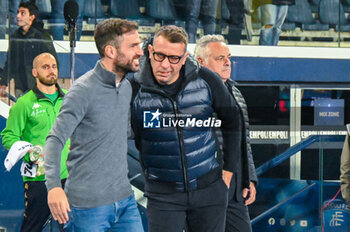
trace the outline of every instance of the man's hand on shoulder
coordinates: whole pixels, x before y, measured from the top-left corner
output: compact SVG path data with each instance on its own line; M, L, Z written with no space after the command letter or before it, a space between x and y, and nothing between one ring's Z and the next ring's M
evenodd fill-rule
M55 220L62 224L66 223L69 219L68 212L71 212L67 197L64 191L61 187L55 187L48 192L48 204L51 212L54 219Z

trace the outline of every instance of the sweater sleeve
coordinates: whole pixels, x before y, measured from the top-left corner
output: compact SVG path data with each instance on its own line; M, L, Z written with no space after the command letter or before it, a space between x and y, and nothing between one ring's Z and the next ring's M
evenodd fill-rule
M48 190L52 189L52 188L61 186L60 175L60 167L61 153L65 143L72 134L85 115L87 110L88 106L89 99L88 98L89 94L87 90L77 83L72 86L69 92L65 95L63 103L59 114L47 138L46 143L44 148L45 160L45 164L46 185Z
M212 96L212 104L214 111L219 119L221 120L221 129L223 137L223 160L224 162L223 169L228 171L235 172L237 169L237 161L239 158L241 147L242 134L240 129L242 124L239 112L239 108L235 103L228 90L223 83L221 79L218 75L203 67L201 67L199 73L200 77L202 77L208 84L210 88Z

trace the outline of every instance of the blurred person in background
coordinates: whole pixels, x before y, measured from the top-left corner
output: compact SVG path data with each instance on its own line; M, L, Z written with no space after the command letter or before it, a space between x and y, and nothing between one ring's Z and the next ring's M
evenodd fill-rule
M218 0L186 0L186 9L187 13L186 20L186 30L188 34L189 39L189 43L195 43L196 41L197 30L199 22L199 18L202 22L204 34L215 34L216 26L216 16L217 12Z
M295 0L253 0L253 8L258 10L258 13L262 26L260 33L259 45L266 45L277 46L281 32L282 26L286 18L288 11L288 5L295 5Z
M9 48L7 55L7 59L4 66L2 75L0 79L0 94L3 96L6 90L9 79L14 79L15 83L15 96L18 98L33 88L36 82L34 77L32 75L32 62L36 56L42 53L47 52L53 55L57 62L57 55L50 35L44 30L43 25L39 18L40 13L37 6L30 1L26 2L21 2L19 5L17 15L17 24L19 28L12 33Z
M341 157L341 165L340 169L341 175L340 174L341 189L342 195L345 201L350 205L350 142L349 138L350 134L350 124L347 124L347 133L342 152Z

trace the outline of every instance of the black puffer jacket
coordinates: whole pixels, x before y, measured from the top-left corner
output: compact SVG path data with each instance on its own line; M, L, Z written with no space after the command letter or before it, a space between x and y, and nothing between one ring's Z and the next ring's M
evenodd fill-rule
M219 77L208 69L199 66L197 62L192 57L188 57L181 73L182 77L182 86L174 99L168 96L159 86L155 80L150 65L147 52L141 62L141 69L131 81L133 88L133 101L131 111L132 126L135 136L135 142L140 154L141 161L146 178L146 192L184 192L204 188L219 179L222 174L221 155L216 154L220 151L212 126L218 118L222 121L221 126L225 137L224 148L225 153L223 169L234 172L241 144L241 124L238 107L231 107L233 99ZM200 120L204 121L209 120L210 127L191 124L184 125L170 125L169 120L177 121L192 122ZM161 113L158 120L154 122L153 128L148 128L150 122L145 115L156 112Z

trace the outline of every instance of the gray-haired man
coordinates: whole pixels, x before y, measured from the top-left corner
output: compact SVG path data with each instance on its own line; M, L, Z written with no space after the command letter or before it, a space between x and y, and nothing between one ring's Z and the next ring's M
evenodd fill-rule
M224 37L220 35L207 35L198 40L195 49L195 55L201 65L213 71L218 73L231 93L239 107L242 121L243 121L241 130L243 134L240 158L237 172L235 172L230 185L226 222L226 231L252 231L250 221L247 205L251 204L255 201L257 178L254 165L249 135L249 124L247 108L245 101L241 93L235 86L235 82L230 79L231 71L230 52L228 47L225 42Z

